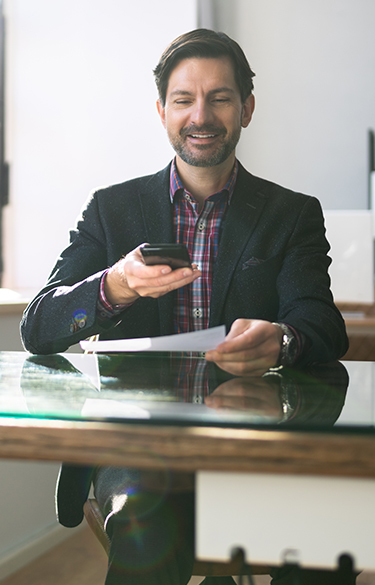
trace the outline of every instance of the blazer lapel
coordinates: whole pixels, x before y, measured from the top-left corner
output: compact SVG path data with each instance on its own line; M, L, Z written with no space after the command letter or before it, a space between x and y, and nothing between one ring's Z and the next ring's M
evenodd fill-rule
M140 194L140 203L142 211L146 235L148 243L165 243L173 241L172 208L169 195L170 165L166 168L149 178L142 187Z
M252 234L268 198L258 188L258 181L240 165L237 182L231 203L228 208L225 219L221 236L219 250L214 269L210 313L210 326L214 326L219 324L230 282L240 257ZM169 195L170 165L149 179L145 183L139 198L144 221L146 240L150 243L173 242L173 210ZM160 325L160 335L173 334L173 292L158 298Z
M173 208L171 203L169 194L170 186L170 164L165 169L150 178L145 184L139 197L142 211L145 229L146 239L147 243L171 243L174 241L173 236ZM159 298L158 301L160 325L160 334L164 335L173 333L173 293L169 293Z
M228 207L220 240L218 255L214 267L210 311L210 327L220 324L221 316L230 283L239 260L253 232L267 200L267 196L257 189L257 180L240 165L236 186L231 203Z

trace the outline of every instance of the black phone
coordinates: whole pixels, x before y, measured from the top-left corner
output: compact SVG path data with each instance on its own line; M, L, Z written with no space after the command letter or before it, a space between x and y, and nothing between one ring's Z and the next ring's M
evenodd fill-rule
M146 265L165 264L170 265L172 269L184 267L191 267L191 263L188 251L184 244L144 244L141 248L141 252Z

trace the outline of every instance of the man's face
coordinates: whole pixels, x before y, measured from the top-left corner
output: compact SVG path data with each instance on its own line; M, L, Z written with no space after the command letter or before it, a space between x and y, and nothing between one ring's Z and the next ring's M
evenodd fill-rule
M181 61L173 70L170 76L167 90L165 108L158 102L158 110L172 146L179 157L187 164L198 167L209 167L221 164L233 154L240 137L241 129L249 124L254 106L253 95L242 104L239 90L235 81L232 64L228 58L193 58Z

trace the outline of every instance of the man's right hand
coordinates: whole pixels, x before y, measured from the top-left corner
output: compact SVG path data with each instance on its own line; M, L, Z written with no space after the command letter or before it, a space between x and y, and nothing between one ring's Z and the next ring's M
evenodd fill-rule
M139 246L124 257L110 268L105 278L104 285L104 291L107 299L112 305L127 304L133 303L140 297L148 297L157 298L171 291L191 283L201 276L201 272L193 264L193 269L189 268L180 268L173 271L169 265L160 265L146 266L140 251L141 246Z

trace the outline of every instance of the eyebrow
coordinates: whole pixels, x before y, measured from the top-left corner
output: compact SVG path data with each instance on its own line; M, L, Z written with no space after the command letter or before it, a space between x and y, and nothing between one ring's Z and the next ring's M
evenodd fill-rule
M235 93L235 92L232 88L225 86L221 87L208 91L208 95L211 95L219 93ZM179 96L189 96L193 95L193 93L186 90L182 90L176 89L170 93L170 97Z

